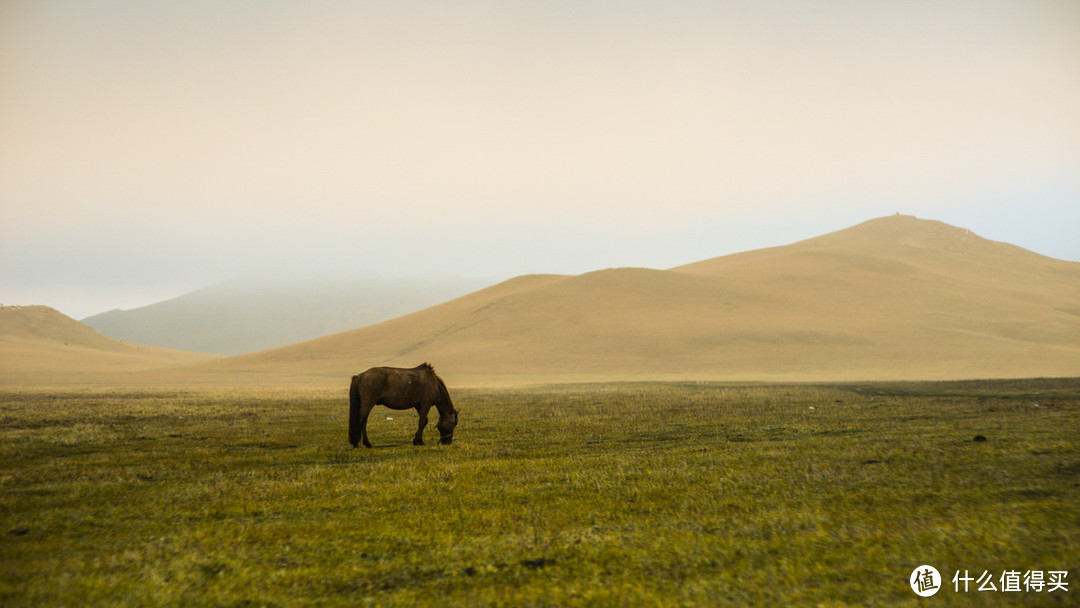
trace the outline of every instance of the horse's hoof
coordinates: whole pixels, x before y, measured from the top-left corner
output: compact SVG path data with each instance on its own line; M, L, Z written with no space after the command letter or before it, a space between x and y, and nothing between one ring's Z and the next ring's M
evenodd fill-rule
M372 448L372 444L371 444L368 442L364 442L365 447L368 448Z
M351 446L354 448L358 447L359 443L357 442L350 442Z
M452 439L442 439L441 438L440 443L444 445L448 445L452 444Z
M418 439L414 439L413 444L415 446L420 446L424 445L424 442L423 441Z

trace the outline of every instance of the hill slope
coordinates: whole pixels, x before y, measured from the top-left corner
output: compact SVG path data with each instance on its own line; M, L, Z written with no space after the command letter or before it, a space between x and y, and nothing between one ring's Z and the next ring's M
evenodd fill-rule
M153 370L206 361L210 356L122 342L107 337L51 308L44 306L1 306L0 311L0 384L39 384L43 381L62 382L73 375L82 376Z
M196 352L232 355L269 349L376 323L418 310L464 294L488 284L479 280L450 279L442 280L396 280L368 278L347 280L291 279L235 281L199 290L162 302L132 310L114 310L87 318L82 321L97 331L117 339Z
M899 216L876 219L841 231L790 245L722 257L664 271L628 268L604 270L577 276L524 276L418 313L368 327L284 348L215 362L214 368L352 373L376 364L412 365L428 359L446 376L470 379L549 377L592 379L639 377L822 380L1080 375L1080 263L1054 260L938 222Z

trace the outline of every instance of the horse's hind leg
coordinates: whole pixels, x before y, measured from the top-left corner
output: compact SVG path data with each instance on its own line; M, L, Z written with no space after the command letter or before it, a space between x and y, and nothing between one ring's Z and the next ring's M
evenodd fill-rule
M418 429L414 438L413 444L418 446L423 445L423 433L428 421L428 412L430 408L430 405L426 406L417 406L416 408L419 418L418 425Z
M372 446L368 438L367 427L367 423L370 412L374 406L374 402L365 401L361 403L360 410L360 423L362 442L366 448L371 448Z

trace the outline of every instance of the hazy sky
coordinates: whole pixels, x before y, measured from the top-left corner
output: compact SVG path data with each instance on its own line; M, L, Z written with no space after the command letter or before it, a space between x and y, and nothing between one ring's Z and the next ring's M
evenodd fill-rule
M899 211L954 224L1055 257L1080 261L1080 3L1067 0L692 2L582 1L388 2L71 2L0 0L0 303L47 303L76 318L114 308L141 306L213 283L254 273L510 276L530 272L578 273L613 266L668 267L742 250L784 244Z

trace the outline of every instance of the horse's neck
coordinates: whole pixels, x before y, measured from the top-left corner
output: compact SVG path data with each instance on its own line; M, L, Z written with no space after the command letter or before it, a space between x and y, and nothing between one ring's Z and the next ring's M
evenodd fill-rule
M453 412L453 406L448 400L440 396L435 402L435 406L439 413L441 418L449 417Z

